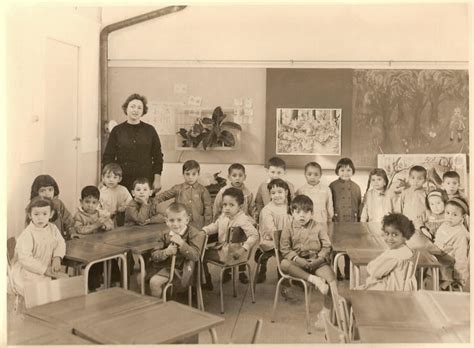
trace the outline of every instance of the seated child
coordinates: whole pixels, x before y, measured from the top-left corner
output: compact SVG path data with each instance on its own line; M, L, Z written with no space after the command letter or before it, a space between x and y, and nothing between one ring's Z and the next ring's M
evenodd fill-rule
M328 313L332 304L331 298L328 294L329 286L325 283L328 282L332 292L337 293L337 288L335 275L330 265L329 257L331 249L331 244L327 232L326 224L318 223L312 219L313 211L313 203L311 199L304 195L298 195L291 201L291 217L282 232L280 242L280 249L281 253L284 258L281 262L281 267L282 271L292 276L304 279L311 283L325 295L324 306L319 317L321 321L326 312Z
M72 216L64 204L59 198L59 188L57 182L49 175L39 175L34 179L31 189L30 201L36 197L40 197L44 199L51 199L53 203L53 209L55 213L52 219L52 221L57 227L65 240L69 240L74 230L74 221ZM27 226L31 221L27 215L26 222Z
M436 189L430 192L429 192L426 198L426 205L427 209L422 217L422 221L423 225L420 227L420 231L428 238L433 241L436 235L437 230L445 220L445 206L448 200L448 197L445 191L440 189Z
M331 191L328 186L324 185L320 181L322 174L322 167L316 162L310 162L305 165L304 173L307 183L296 191L296 195L303 194L312 199L314 208L313 218L316 222L327 223L332 221L334 214L334 209L332 195Z
M72 237L78 237L78 238L101 231L106 231L110 230L115 226L107 211L99 210L100 190L94 186L87 186L82 189L80 203L81 205L78 209L74 217L75 225L75 232ZM88 281L89 290L94 291L100 286L103 267L103 263L97 263L90 268ZM114 263L114 278L117 277L118 270L116 265Z
M132 199L132 196L125 186L120 185L122 178L122 168L116 163L110 163L105 165L102 171L102 182L100 186L100 202L103 208L109 212L111 217L114 221L116 226L122 226L124 223L124 213L127 206Z
M217 244L208 248L205 254L205 260L211 260L231 265L239 263L247 260L248 254L259 239L259 235L254 225L253 219L242 211L242 207L244 204L244 195L240 189L232 187L227 189L223 192L222 199L222 213L215 222L202 229L209 235L218 234L218 240ZM237 228L241 229L247 238L245 242L236 245L229 240L231 232ZM208 290L212 290L212 281L206 262L203 263L206 279L206 286L202 288ZM248 283L248 276L239 268L239 280L244 283ZM229 272L224 273L223 282L229 281L231 277L229 268Z
M416 164L415 166L411 167L409 171L409 181L410 187L401 193L400 202L400 206L396 211L401 213L414 223L415 229L419 229L422 224L422 218L427 209L426 204L426 192L423 186L425 184L427 177L427 172L425 168Z
M288 222L289 205L291 202L291 195L288 184L283 179L274 179L266 186L270 192L271 201L261 210L259 218L260 218L259 226L260 238L260 244L255 253L255 262L260 261L260 268L257 277L257 283L263 283L266 279L267 262L270 257L274 256L274 250L273 233L278 230L283 230Z
M416 290L416 281L414 278L407 283L405 281L407 270L410 261L414 255L413 251L406 244L407 240L411 238L415 231L414 224L404 215L397 213L390 213L383 217L382 223L384 235L384 239L389 249L385 251L367 265L367 270L368 276L366 280L366 284L360 287L361 289L372 290L397 291L407 291Z
M268 160L266 167L266 170L268 175L268 179L260 184L255 198L255 202L256 210L254 216L255 221L259 221L259 216L260 212L270 201L270 195L268 191L267 185L271 180L276 179L282 178L285 174L286 170L286 164L284 160L278 157L273 157ZM293 184L285 180L289 186L291 195L293 198L295 192Z
M170 276L172 256L176 255L175 268L175 275L173 279L173 290L179 292L187 289L192 283L195 262L199 261L205 237L205 233L188 224L190 220L184 204L174 202L166 209L166 224L169 229L165 232L159 234L157 246L152 250L150 262L147 267L146 281L145 286L147 293L157 297L161 297L164 285L168 282Z
M213 210L213 221L216 221L222 212L223 198L223 194L225 190L232 187L240 189L243 193L244 197L244 201L241 207L241 210L252 218L255 214L255 204L253 195L244 184L246 177L245 168L242 164L238 163L234 163L228 167L228 176L229 182L227 185L220 189L215 198Z
M366 191L363 202L363 207L361 215L361 222L382 222L383 217L387 214L393 211L392 199L386 189L388 184L388 178L384 169L376 168L370 172Z
M50 223L50 219L54 217L54 205L50 199L43 199L39 196L31 200L26 210L30 222L17 239L10 277L13 290L18 294L24 296L24 287L27 282L33 282L42 280L46 278L54 278L67 277L67 275L61 272L61 259L65 256L66 246L64 239L55 224Z
M446 289L454 282L458 283L463 286L466 285L469 275L469 264L468 260L469 240L469 233L463 223L465 216L469 210L467 202L463 198L456 197L446 202L445 215L445 221L438 229L435 236L434 245L441 251L441 255L446 255L450 257L454 260L454 266L441 267L440 278L441 283L440 285L441 289Z
M188 160L183 164L182 171L184 179L184 183L175 185L170 189L159 194L155 198L156 202L159 203L174 198L176 203L180 203L185 205L188 212L190 212L190 221L196 228L200 229L204 226L212 222L212 203L210 195L208 191L204 186L197 182L200 174L200 167L199 163L193 160Z
M135 180L132 186L132 194L134 198L127 206L125 212L125 225L144 225L156 223L164 223L165 219L164 215L158 211L158 203L154 200L150 198L153 192L147 178L140 178Z

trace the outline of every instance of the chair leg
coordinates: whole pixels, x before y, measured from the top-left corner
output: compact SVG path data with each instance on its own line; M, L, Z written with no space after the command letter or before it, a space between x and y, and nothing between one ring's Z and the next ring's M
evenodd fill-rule
M306 283L304 281L303 283L304 290L305 296L305 307L306 317L307 333L311 335L310 311L309 313L309 302L308 287Z
M224 306L223 289L223 273L224 275L225 268L221 268L220 273L219 285L220 291L220 298L221 310L221 314L224 314Z
M192 288L191 284L188 288L188 304L191 308L192 306ZM198 300L197 302L199 302Z
M255 287L254 279L252 279L251 274L251 267L247 262L245 265L248 271L248 276L250 283L250 289L251 293L252 303L255 303L255 290L254 285Z
M256 267L253 280L253 284L254 294L255 292L257 282L257 278L258 274L260 271L261 267L261 263L264 253L262 252L258 258L257 260Z
M232 267L232 277L233 293L233 297L237 297L236 290L237 274L237 267Z
M280 287L282 282L285 278L281 277L277 284L274 300L271 317L271 322L275 322L275 317L274 317L277 306L280 291Z

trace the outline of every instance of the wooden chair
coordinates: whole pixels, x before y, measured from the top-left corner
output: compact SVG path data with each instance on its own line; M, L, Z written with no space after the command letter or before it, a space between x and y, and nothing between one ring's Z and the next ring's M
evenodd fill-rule
M59 301L59 300L88 294L85 292L85 280L84 276L76 276L76 277L53 279L46 279L34 282L26 282L24 290L25 306L27 309L33 307L51 302Z
M332 324L330 318L329 314L324 314L323 319L324 317L325 335L326 341L329 343L348 343L345 336L344 332L338 327Z
M304 289L305 299L305 307L306 317L307 333L311 335L311 325L310 318L309 307L313 285L302 279L294 277L283 272L280 265L280 258L279 249L281 233L281 229L274 232L274 237L275 253L278 270L281 276L277 284L271 317L271 322L275 322L275 313L277 306L280 290L281 283L286 279L290 281L296 281L302 283Z
M417 287L416 272L420 255L420 251L415 251L415 253L412 258L409 262L408 265L404 279L403 290L401 291L416 291ZM415 284L412 287L411 284Z

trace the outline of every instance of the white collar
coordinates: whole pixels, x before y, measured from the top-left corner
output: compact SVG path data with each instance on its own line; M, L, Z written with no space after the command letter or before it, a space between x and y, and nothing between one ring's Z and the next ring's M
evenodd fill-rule
M187 226L186 226L178 233L176 233L170 230L170 236L174 236L172 235L177 234L180 236L183 236L185 233L187 229Z

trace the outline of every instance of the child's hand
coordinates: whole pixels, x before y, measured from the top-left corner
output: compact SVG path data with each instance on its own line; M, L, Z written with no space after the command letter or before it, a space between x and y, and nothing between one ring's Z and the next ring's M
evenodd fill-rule
M143 223L139 223L139 225L143 225L142 226L150 224L151 220L150 219L146 219Z
M175 233L174 232L170 239L171 242L177 244L178 246L182 246L184 243L184 241L181 236Z
M297 257L295 260L295 261L300 267L305 268L307 267L308 263L309 262L305 259L300 257Z
M236 260L240 258L246 251L245 248L241 247L240 248L234 251L232 255L232 257Z
M61 258L59 257L54 257L52 261L52 265L51 267L53 272L60 272L61 270Z
M178 250L177 245L173 244L170 244L165 250L165 254L168 256L176 255L177 251Z
M147 201L142 199L138 197L135 197L134 200L139 203L142 204L147 204Z
M313 258L315 259L310 259L308 263L307 268L312 272L319 268L321 264L325 261L324 258Z

